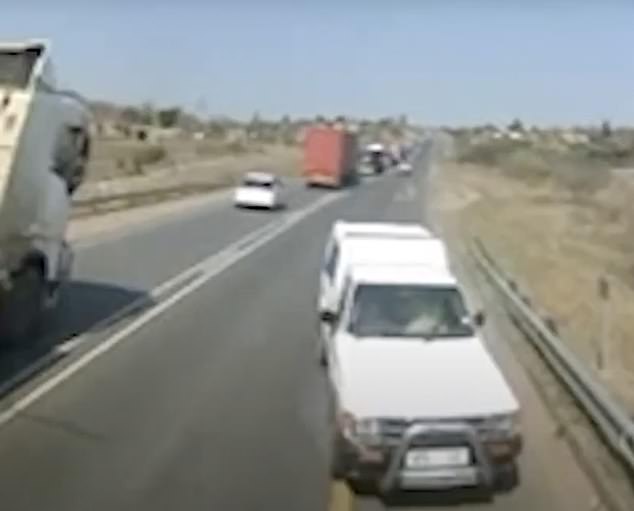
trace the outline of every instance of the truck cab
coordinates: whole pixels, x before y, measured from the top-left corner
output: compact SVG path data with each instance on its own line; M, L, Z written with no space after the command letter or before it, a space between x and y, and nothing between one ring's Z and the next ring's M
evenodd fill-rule
M447 269L422 265L412 266L361 265L353 267L346 282L341 308L330 319L333 329L333 340L328 349L328 374L333 394L334 423L332 469L333 477L374 483L380 492L400 490L446 490L461 487L479 487L494 491L508 491L517 484L518 469L516 463L521 447L518 402L479 334L484 315L469 313L457 282Z

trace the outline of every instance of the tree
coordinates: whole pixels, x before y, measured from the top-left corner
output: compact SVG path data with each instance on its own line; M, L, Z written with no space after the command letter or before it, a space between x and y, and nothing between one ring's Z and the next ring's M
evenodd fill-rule
M523 124L520 119L516 118L509 124L508 129L509 131L520 132L524 132L524 128Z
M601 125L601 134L603 138L609 138L612 134L612 128L610 123L608 120L604 120Z
M220 139L225 138L227 130L225 124L220 120L213 120L208 123L207 131L210 137Z
M136 124L141 123L142 115L139 109L134 107L127 107L122 110L121 115L121 119L126 122L132 124Z
M141 119L140 121L142 124L151 125L155 124L156 118L156 110L151 102L145 102L141 107L140 111Z
M160 126L164 128L172 128L176 126L181 118L182 112L180 108L176 107L164 109L158 111L158 121Z

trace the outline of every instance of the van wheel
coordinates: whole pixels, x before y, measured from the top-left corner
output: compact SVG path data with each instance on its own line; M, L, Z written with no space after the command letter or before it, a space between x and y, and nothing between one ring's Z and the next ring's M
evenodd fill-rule
M44 283L44 278L40 270L33 266L29 266L20 272L14 279L14 286L6 295L0 308L0 345L12 346L22 342L26 342L33 339L39 332L43 315L44 304L46 291Z

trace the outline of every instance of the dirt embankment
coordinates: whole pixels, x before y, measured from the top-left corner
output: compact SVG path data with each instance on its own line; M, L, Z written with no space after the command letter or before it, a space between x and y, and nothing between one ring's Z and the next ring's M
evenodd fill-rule
M522 179L505 170L453 161L442 164L432 180L432 207L448 238L462 247L475 236L481 239L505 269L515 277L537 305L554 318L562 335L579 357L602 378L609 388L634 410L634 260L634 179L626 173L611 173L611 178L600 187L587 194L576 194L556 179ZM598 288L600 278L607 278L610 284L610 295L607 303L600 298Z

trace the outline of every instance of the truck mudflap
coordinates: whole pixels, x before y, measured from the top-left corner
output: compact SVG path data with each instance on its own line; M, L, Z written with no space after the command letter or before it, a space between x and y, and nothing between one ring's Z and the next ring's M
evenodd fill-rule
M400 443L393 452L386 471L378 486L382 493L386 494L399 489L421 490L426 489L448 489L458 487L475 487L492 488L494 484L494 471L483 444L475 428L467 423L455 423L429 424L413 424L405 432ZM462 449L462 452L468 452L468 462L452 466L426 467L411 467L408 463L408 456L412 453L436 450L443 449L447 451Z

